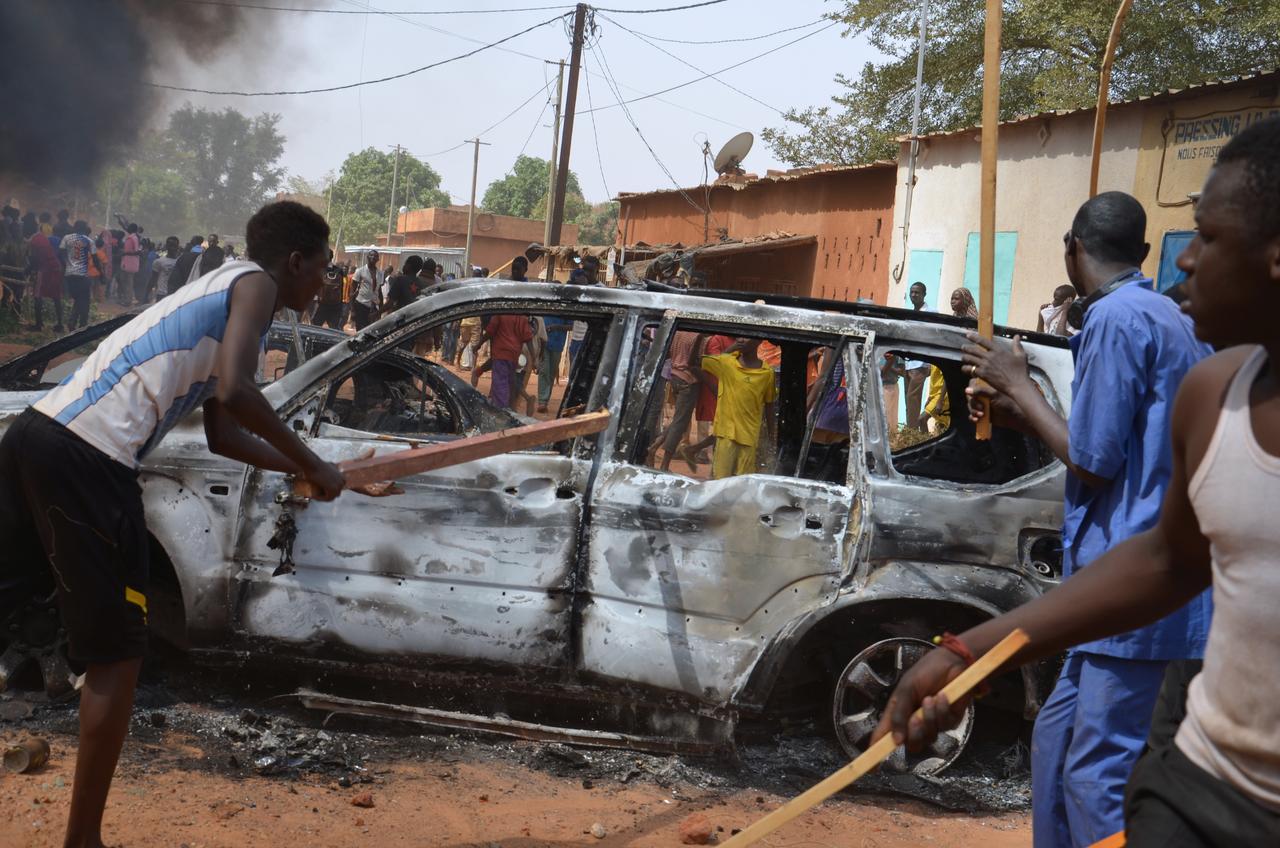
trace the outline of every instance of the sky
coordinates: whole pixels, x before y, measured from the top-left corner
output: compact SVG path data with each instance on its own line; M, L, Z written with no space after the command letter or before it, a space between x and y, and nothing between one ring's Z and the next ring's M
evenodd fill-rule
M714 153L732 136L747 130L757 138L742 167L761 175L769 168L785 168L759 136L761 128L783 126L780 110L828 103L841 89L833 80L838 71L854 76L865 62L879 58L865 40L841 37L842 25L820 20L840 4L818 0L730 0L707 7L663 13L598 12L580 83L571 164L589 201L598 202L620 193L699 185L703 179L705 141ZM206 108L234 107L246 113L277 112L286 143L282 164L292 173L313 181L339 169L347 154L372 146L389 152L397 143L434 167L455 204L469 201L473 147L462 142L481 134L477 201L490 182L504 175L521 152L547 159L552 141L551 122L557 59L569 59L572 15L470 57L389 82L329 93L263 97L242 97L162 92L158 96L174 110L186 102ZM177 59L154 71L152 81L218 90L297 90L336 86L396 74L466 52L572 10L572 6L549 8L553 0L350 0L256 0L267 5L391 11L453 11L437 15L339 14L245 10L248 28L212 65L197 67ZM616 90L630 99L684 83L777 48L773 53L717 75L727 86L711 78L618 108ZM600 0L601 9L652 9L686 4L692 0ZM538 10L461 14L457 10L508 9L543 6ZM690 44L656 41L655 37L712 43ZM732 41L775 33L759 40ZM627 30L645 35L654 47Z

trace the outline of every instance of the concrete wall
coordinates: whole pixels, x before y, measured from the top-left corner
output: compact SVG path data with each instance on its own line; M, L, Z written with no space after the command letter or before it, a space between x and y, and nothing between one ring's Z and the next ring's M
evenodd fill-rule
M1143 270L1155 278L1161 257L1164 233L1194 229L1193 210L1186 194L1199 190L1217 152L1232 132L1280 108L1275 73L1260 79L1187 91L1109 107L1098 189L1130 191L1146 207L1151 254ZM996 231L1017 234L1007 323L1034 329L1039 305L1049 300L1053 289L1066 281L1061 242L1079 205L1087 199L1094 112L1090 110L1066 116L1048 116L1000 127ZM979 231L979 134L978 130L925 139L917 165L909 243L905 252L901 241L910 145L901 145L895 195L891 267L897 270L909 250L942 252L941 286L928 300L945 312L950 293L964 284L969 234ZM899 277L891 274L889 304L903 306L913 277L910 260ZM1216 124L1191 126L1188 118L1225 118Z
M1008 324L1035 329L1038 306L1049 300L1055 287L1066 282L1062 239L1078 206L1087 199L1093 119L1090 112L1000 128L996 215L996 231L1017 233ZM942 275L938 292L930 291L929 306L945 313L951 292L963 286L970 233L979 231L980 181L979 136L977 132L930 138L923 143L917 164L908 251L942 251ZM1100 190L1131 190L1141 126L1139 113L1118 111L1109 114L1099 181ZM896 279L891 275L889 305L905 305L909 287L918 276L904 259L902 222L910 148L904 143L900 152L890 267L904 269Z
M887 285L887 244L893 200L894 169L890 166L857 168L761 179L741 188L719 185L711 187L709 221L679 193L667 192L621 197L620 226L625 219L628 243L678 243L688 246L716 240L721 229L731 238L745 239L777 231L817 237L816 250L780 252L775 269L754 268L757 277L771 272L790 276L782 282L794 285L796 294L844 300L866 297L884 303ZM691 189L690 196L696 203L705 203L705 193Z

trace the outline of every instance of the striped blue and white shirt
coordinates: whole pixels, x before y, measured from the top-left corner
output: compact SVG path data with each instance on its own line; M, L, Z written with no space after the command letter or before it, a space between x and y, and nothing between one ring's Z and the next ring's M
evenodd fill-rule
M234 260L168 296L107 337L74 373L33 405L35 409L67 427L86 442L127 467L137 468L143 458L180 419L212 397L217 385L219 352L227 325L233 286L240 277L263 270L255 262Z

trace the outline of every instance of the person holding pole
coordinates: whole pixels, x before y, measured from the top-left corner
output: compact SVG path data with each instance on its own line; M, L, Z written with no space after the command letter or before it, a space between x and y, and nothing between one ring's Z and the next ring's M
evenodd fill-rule
M1202 672L1190 684L1186 714L1173 745L1149 749L1131 770L1114 763L1107 771L1128 781L1122 821L1099 822L1095 809L1105 799L1087 774L1063 773L1067 791L1082 805L1072 813L1097 822L1091 833L1069 831L1078 845L1124 830L1129 848L1280 845L1280 687L1273 672L1280 666L1280 527L1275 520L1275 505L1280 499L1280 335L1270 318L1280 299L1280 120L1271 119L1246 128L1222 149L1196 206L1197 235L1178 259L1190 296L1181 309L1194 319L1197 339L1225 349L1189 369L1172 404L1170 438L1160 450L1168 456L1169 480L1152 522L1134 534L1114 534L1104 552L1076 542L1068 552L1077 565L1096 560L1040 599L960 634L952 648L931 651L905 675L892 696L875 737L890 733L915 750L960 719L962 705L934 695L967 664L969 652L982 653L1015 628L1023 628L1032 640L1009 665L1028 663L1072 647L1067 666L1080 671L1099 645L1157 648L1160 630L1168 643L1180 638L1166 623L1206 613L1202 592L1212 584L1215 603ZM994 384L992 416L1018 411L1023 422L1049 418L1015 373L1021 354L984 347L970 355L970 371ZM1135 298L1129 283L1098 297L1107 286L1088 285L1084 331L1072 341L1083 355L1098 330L1097 320ZM1107 467L1077 450L1074 408L1070 428L1058 426L1057 448L1069 447L1068 465L1095 478ZM1114 727L1074 722L1072 732L1118 748L1108 736ZM1165 307L1144 296L1154 315L1139 316L1155 325ZM1073 227L1075 250L1089 247L1088 236ZM1100 694L1125 698L1130 688L1118 687ZM1123 384L1133 381L1131 368L1116 376ZM1126 458L1120 469L1133 489ZM1135 443L1142 463L1149 447ZM1152 407L1134 421L1155 417ZM918 705L923 714L908 720Z

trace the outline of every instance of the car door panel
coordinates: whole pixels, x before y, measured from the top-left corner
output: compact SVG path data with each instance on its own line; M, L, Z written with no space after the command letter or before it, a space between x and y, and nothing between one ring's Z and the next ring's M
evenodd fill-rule
M850 479L843 485L772 475L752 475L705 481L617 461L604 463L593 491L579 667L585 673L675 690L714 703L727 703L739 689L765 646L776 634L807 611L834 601L861 530L860 464L850 463ZM861 407L861 380L849 380L851 412ZM645 368L657 368L657 357L651 357ZM649 382L641 377L635 384L642 389Z

